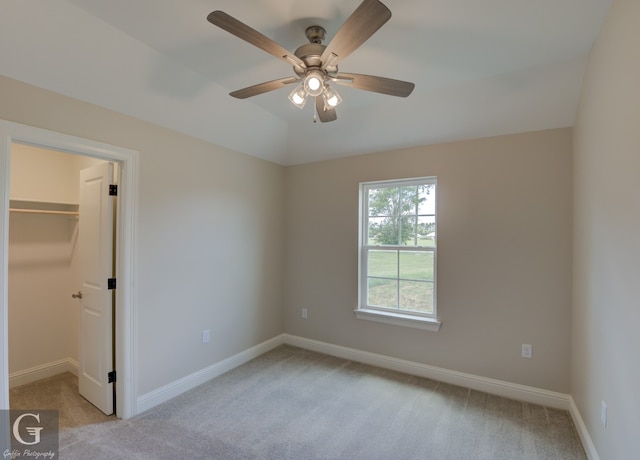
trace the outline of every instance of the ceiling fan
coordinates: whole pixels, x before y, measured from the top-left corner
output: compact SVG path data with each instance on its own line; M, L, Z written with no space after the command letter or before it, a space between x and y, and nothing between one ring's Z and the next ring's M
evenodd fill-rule
M402 97L406 97L415 89L413 83L377 76L338 72L338 64L360 46L391 18L391 11L378 0L364 0L345 22L326 46L322 44L326 34L325 29L317 25L312 25L306 29L306 36L310 43L299 46L293 54L271 39L222 11L214 11L208 15L207 20L211 23L293 66L295 76L282 78L253 85L230 93L235 98L244 99L278 89L291 84L297 84L288 99L299 108L303 108L309 97L315 98L315 108L321 122L329 122L337 119L335 107L343 100L329 84L334 83L372 92Z

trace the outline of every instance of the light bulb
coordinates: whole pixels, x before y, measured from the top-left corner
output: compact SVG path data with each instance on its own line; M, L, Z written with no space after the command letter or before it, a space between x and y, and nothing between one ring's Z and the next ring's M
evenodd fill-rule
M321 71L317 70L312 70L307 73L304 82L304 89L306 90L307 94L314 97L322 94L324 87L324 75Z
M321 81L316 77L314 76L309 78L308 85L310 90L315 91L320 88L321 84Z

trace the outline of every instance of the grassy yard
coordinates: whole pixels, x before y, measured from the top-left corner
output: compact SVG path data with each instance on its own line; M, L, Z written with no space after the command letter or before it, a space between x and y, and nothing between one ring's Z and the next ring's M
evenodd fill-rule
M369 252L369 304L378 306L431 313L433 312L433 279L434 261L432 252L402 252L387 250L374 250Z

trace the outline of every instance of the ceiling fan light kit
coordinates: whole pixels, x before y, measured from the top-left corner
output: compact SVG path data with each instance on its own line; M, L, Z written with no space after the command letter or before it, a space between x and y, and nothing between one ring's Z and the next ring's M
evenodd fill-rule
M309 42L297 48L295 52L291 53L276 42L222 11L214 11L208 15L207 20L211 23L293 66L296 77L286 77L258 84L232 92L231 96L242 99L265 93L292 84L298 84L288 97L295 106L302 109L310 97L315 99L315 109L321 122L333 121L337 119L335 107L342 102L342 97L330 86L330 82L363 90L401 97L407 97L414 89L414 83L382 77L358 74L342 74L338 72L338 63L358 48L391 18L391 11L378 0L364 0L345 22L327 46L322 44L326 34L325 29L314 24L306 29L306 36Z

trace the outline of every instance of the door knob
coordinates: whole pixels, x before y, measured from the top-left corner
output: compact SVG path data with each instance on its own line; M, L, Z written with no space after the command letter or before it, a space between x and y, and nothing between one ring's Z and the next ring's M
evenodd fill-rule
M82 299L83 297L82 291L78 291L78 293L76 294L72 294L72 298L75 298Z

